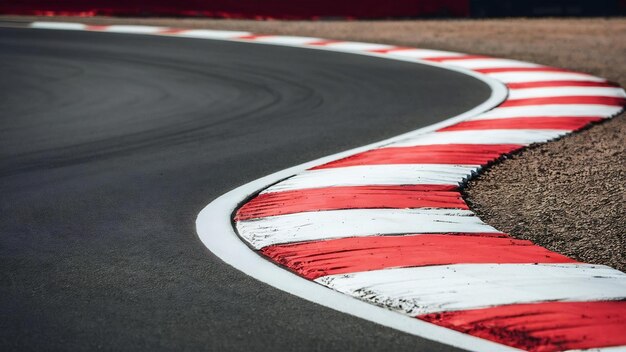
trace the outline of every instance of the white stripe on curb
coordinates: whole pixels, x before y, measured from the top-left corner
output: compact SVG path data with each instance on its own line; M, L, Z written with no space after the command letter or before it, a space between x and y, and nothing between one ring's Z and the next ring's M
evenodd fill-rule
M321 277L316 281L346 294L414 316L436 312L473 309L500 305L552 301L585 301L616 300L626 298L626 274L608 267L582 264L463 264L456 265L420 267L379 270Z
M378 185L430 184L437 185L457 185L479 168L479 165L450 165L428 164L413 164L411 165L377 165L357 166L312 170L301 173L263 191L265 193L300 189L345 186Z
M254 247L259 249L269 245L324 239L378 235L463 232L470 233L500 233L496 229L484 223L469 210L446 209L425 209L356 209L298 213L237 222L236 226L240 235Z

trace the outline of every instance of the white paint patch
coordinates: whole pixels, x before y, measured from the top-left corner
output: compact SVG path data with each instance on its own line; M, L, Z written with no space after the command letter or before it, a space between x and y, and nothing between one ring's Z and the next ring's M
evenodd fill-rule
M585 81L605 82L605 79L581 73L565 72L494 72L485 74L504 83L526 83L531 82L554 81L568 80Z
M534 143L546 142L568 133L567 131L557 130L530 130L508 129L496 129L492 130L477 130L461 131L439 132L421 135L388 145L392 147L405 147L423 145L448 144L509 144L528 145Z
M181 37L203 39L228 39L250 35L250 32L238 31L209 30L198 29L196 30L186 30L183 32L177 34L175 33L171 34L171 36L176 36Z
M622 107L590 104L567 104L563 105L555 104L537 105L509 107L499 107L487 112L468 119L469 120L491 119L502 118L531 117L566 117L570 116L591 117L600 117L607 118L615 115L621 111Z
M377 50L386 50L394 48L394 46L382 44L366 43L360 42L356 42L343 41L339 42L335 42L324 45L325 47L340 51L355 52L353 51L359 52Z
M30 25L31 28L52 29L63 30L84 30L88 27L84 24L79 23L59 22L32 22Z
M169 28L165 27L159 27L136 25L113 25L107 26L100 31L106 32L121 33L134 34L155 34Z
M482 59L453 60L445 60L440 62L443 64L470 69L478 69L501 68L517 68L538 67L542 67L542 65L526 62L521 61L504 59L492 58L486 58Z
M388 53L389 56L394 57L404 58L421 59L435 58L442 57L453 57L464 56L465 54L453 52L435 50L423 49L408 49L402 50L392 51Z
M481 167L477 165L453 165L431 164L402 164L400 165L369 165L310 170L298 174L266 189L262 193L314 188L347 186L380 185L410 185L423 184L446 185L457 185Z
M509 89L509 99L516 99L537 98L552 97L575 96L597 96L620 97L626 97L626 94L623 89L614 87L549 87L544 88Z
M457 265L400 268L327 276L314 280L320 283L341 292L386 308L412 316L438 312L474 309L500 305L552 301L587 301L616 300L626 298L626 274L608 267L585 264L461 264Z
M306 37L284 36L263 36L258 38L254 39L255 42L272 44L281 45L306 45L309 43L322 41L324 39L312 37Z
M236 226L240 236L257 249L270 245L295 242L336 238L369 236L374 235L463 232L470 233L501 233L492 227L484 223L469 210L445 209L350 209L328 211L306 212L262 218L237 222Z

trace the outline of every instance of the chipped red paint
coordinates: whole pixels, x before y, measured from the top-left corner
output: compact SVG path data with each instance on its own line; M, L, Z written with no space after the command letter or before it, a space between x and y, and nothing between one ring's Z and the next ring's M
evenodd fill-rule
M421 235L391 236L378 236L329 240L270 246L263 248L261 252L275 261L311 280L327 275L376 270L394 267L404 267L469 263L574 263L574 260L553 252L524 240L517 240L505 237L485 236L478 234L425 234Z
M570 130L577 130L587 125L604 119L600 117L521 117L519 118L509 118L495 119L473 120L466 121L440 129L439 131L483 130L496 129L545 129Z
M110 26L106 25L87 25L85 28L85 30L92 31L103 31L107 30Z
M337 40L318 40L320 41L315 41L307 43L307 45L319 46L323 46L331 44L339 43L343 43L345 41Z
M482 309L437 313L419 316L416 318L475 336L529 351L546 352L626 345L626 301L599 301L597 302L551 302L500 306Z
M550 97L532 98L508 100L501 104L500 107L509 107L520 106L537 105L560 104L595 104L600 105L621 106L626 105L626 99L621 97L599 96L564 96L558 97Z
M380 49L371 49L366 51L374 53L380 53L384 54L394 52L408 50L416 50L416 49L411 47L393 46L395 47Z
M189 31L185 29L173 28L168 28L158 32L158 34L179 34Z
M554 81L544 81L532 82L510 83L506 84L508 88L513 89L540 88L555 87L620 87L615 83L604 81L586 81L564 80L558 80Z
M235 217L235 221L241 221L256 218L312 211L347 209L386 208L445 208L468 209L460 193L456 190L456 186L446 185L409 185L407 186L362 186L332 187L279 192L262 193L239 208Z
M421 163L430 164L483 165L493 160L498 158L503 154L509 153L522 147L521 145L509 144L445 144L441 145L424 145L408 147L394 147L375 149L361 153L331 162L313 168L311 170L361 165L392 164L417 164Z
M253 34L249 35L245 35L236 37L235 39L246 40L254 40L268 37L272 37L272 35L266 35Z

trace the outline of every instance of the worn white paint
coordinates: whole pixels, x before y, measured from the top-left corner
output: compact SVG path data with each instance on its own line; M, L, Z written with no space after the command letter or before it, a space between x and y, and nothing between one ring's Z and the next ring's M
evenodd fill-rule
M407 185L424 184L447 185L457 185L478 169L480 165L452 165L430 164L401 164L399 165L377 165L355 166L310 170L300 173L273 186L263 191L264 193L313 188L345 186L380 185Z
M256 42L263 43L281 45L306 45L313 42L318 42L324 40L320 38L310 37L283 36L262 36L253 40Z
M468 119L469 120L524 117L544 117L548 116L555 117L581 116L585 117L588 116L608 118L615 115L621 111L621 107L601 105L591 104L548 104L544 105L517 106L513 107L499 107L487 112Z
M492 58L483 58L479 59L475 58L474 59L460 60L447 60L441 61L442 64L465 68L468 69L477 69L500 68L538 67L542 67L542 65L526 62L521 61L504 59Z
M597 96L620 97L626 97L626 94L623 89L615 87L569 87L566 86L562 87L529 88L521 89L509 89L509 99L518 99L537 98L552 97L575 96Z
M560 130L533 130L495 129L493 130L477 130L459 131L439 132L422 135L407 139L391 144L392 147L405 147L421 145L448 144L511 144L528 145L534 143L544 142L562 136L568 132Z
M232 31L214 30L198 29L193 30L185 30L184 32L178 33L168 34L169 36L180 37L192 38L203 39L216 39L218 40L223 39L227 39L251 35L251 32L239 31Z
M318 278L316 281L331 288L369 302L412 316L445 311L464 310L508 304L554 301L585 301L616 300L626 298L626 274L605 266L582 264L461 264L437 266L398 268L329 276Z
M455 232L478 233L500 233L496 229L484 223L472 212L468 210L448 209L357 209L305 212L261 218L252 220L238 221L236 225L239 235L256 248L261 248L269 245L296 242L337 238L395 234L444 233Z
M391 51L387 54L393 58L400 58L423 59L443 57L453 57L464 56L465 54L454 52L442 51L438 50L422 49L406 49L400 50Z
M335 42L323 45L326 47L336 50L351 52L358 51L356 52L361 52L375 50L387 50L395 47L394 46L382 44L369 43L357 42L343 41Z
M485 73L489 76L504 83L522 83L531 82L554 81L568 80L585 81L593 81L602 82L606 81L605 79L583 73L567 72L551 72L547 71L545 72L501 72Z

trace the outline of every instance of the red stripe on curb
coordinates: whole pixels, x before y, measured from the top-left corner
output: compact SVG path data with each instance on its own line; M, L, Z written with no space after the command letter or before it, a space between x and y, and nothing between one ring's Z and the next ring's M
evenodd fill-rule
M574 260L533 244L529 241L475 234L425 234L421 235L391 236L377 236L306 242L302 243L270 246L263 248L261 252L275 261L311 280L327 275L376 270L394 267L406 267L468 263L574 263Z
M512 83L508 83L507 87L511 89L541 88L548 87L572 87L576 86L595 87L620 87L616 84L611 82L606 81L602 82L594 81L583 81L561 80L554 81L544 81L534 82Z
M592 122L603 120L603 118L597 117L522 117L520 118L510 118L492 119L464 121L454 125L443 128L437 131L483 130L496 129L546 129L569 130L576 130L583 127Z
M480 55L463 55L461 56L449 56L435 57L425 58L424 60L436 62L449 61L473 60L476 59L494 59L491 57Z
M499 157L500 155L511 152L522 147L521 145L507 144L498 145L468 144L446 144L442 145L424 145L408 147L392 147L376 149L364 152L312 168L311 170L351 166L362 165L397 164L446 164L469 165L483 165Z
M168 28L168 29L161 30L156 33L158 34L178 34L189 31L186 29L172 28Z
M398 208L429 208L468 209L460 193L456 191L457 187L448 185L413 185L411 186L361 186L333 187L277 192L263 193L252 199L239 208L234 219L237 221L309 211L316 211L346 209Z
M87 25L85 28L85 30L92 31L104 31L106 30L111 26L107 25Z
M368 52L377 53L388 53L397 51L412 50L419 50L419 49L408 47L404 47L396 46L396 47L381 49L377 49L367 50Z
M621 106L626 105L626 98L619 97L597 96L564 96L560 97L552 97L532 98L509 100L507 100L498 107L508 107L519 106L536 105L559 104L591 104L602 105Z
M545 67L502 67L494 68L474 69L474 71L486 74L492 73L515 72L562 72L579 73L567 69L552 67Z
M429 314L416 317L419 319L478 337L525 350L546 352L626 345L626 301L598 302L552 302L501 306L490 308Z
M247 40L254 40L262 38L271 37L273 37L273 35L268 35L250 34L252 35L247 35L235 37L234 39Z
M315 41L307 43L306 44L306 45L319 46L323 46L336 43L342 43L345 41L337 40L321 40L319 41Z

